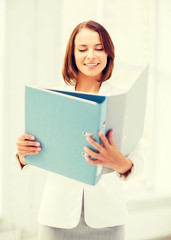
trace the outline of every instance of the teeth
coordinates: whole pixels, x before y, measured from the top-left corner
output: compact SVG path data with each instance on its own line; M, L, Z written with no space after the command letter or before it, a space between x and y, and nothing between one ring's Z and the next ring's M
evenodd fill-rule
M99 64L97 63L90 63L85 65L89 66L95 66Z

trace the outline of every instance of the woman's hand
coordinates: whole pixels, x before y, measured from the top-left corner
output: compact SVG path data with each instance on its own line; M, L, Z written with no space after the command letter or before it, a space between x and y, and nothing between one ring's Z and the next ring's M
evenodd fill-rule
M19 156L20 163L23 165L26 165L24 157L27 155L38 154L41 150L41 146L40 142L35 141L35 137L31 135L27 134L25 134L21 135L18 139L17 144L16 142L17 148L17 152Z
M114 130L110 130L106 138L102 131L99 131L98 134L101 140L102 144L102 146L90 137L87 137L87 141L99 152L95 152L90 149L91 148L85 147L84 148L84 149L89 156L85 156L85 157L87 161L88 162L93 165L102 165L106 167L110 168L122 174L124 174L126 173L132 168L133 164L130 160L125 157L124 156L119 150L116 146L112 137L113 131ZM98 160L92 160L91 157L96 159Z

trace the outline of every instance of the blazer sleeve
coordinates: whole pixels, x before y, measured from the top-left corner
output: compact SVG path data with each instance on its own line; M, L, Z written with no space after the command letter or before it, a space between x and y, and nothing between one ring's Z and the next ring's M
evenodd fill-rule
M22 166L22 165L19 160L18 155L17 153L15 156L15 165L16 171L20 172L24 173L22 172L29 174L32 172L32 167L29 165Z

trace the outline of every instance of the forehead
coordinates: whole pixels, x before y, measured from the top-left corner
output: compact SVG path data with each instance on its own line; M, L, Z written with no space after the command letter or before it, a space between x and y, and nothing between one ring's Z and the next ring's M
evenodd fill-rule
M82 31L79 31L75 38L75 43L76 47L78 45L93 45L101 43L99 35L97 32L87 28L83 28L83 29L80 30Z

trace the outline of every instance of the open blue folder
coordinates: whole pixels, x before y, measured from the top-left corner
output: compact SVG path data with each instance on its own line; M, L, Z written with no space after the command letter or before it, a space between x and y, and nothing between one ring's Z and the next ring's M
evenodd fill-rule
M86 134L93 134L93 138L100 143L98 133L99 129L105 133L110 129L115 129L114 139L117 146L124 155L126 156L133 151L137 143L142 136L143 132L145 109L147 86L148 67L146 67L139 77L128 91L118 94L110 96L103 96L83 93L49 89L42 89L26 86L25 91L25 129L26 133L36 136L36 140L41 142L42 151L36 155L26 155L26 163L32 165L36 166L91 185L95 185L99 180L102 174L102 166L93 166L86 162L82 155L84 146L91 147L86 140Z

